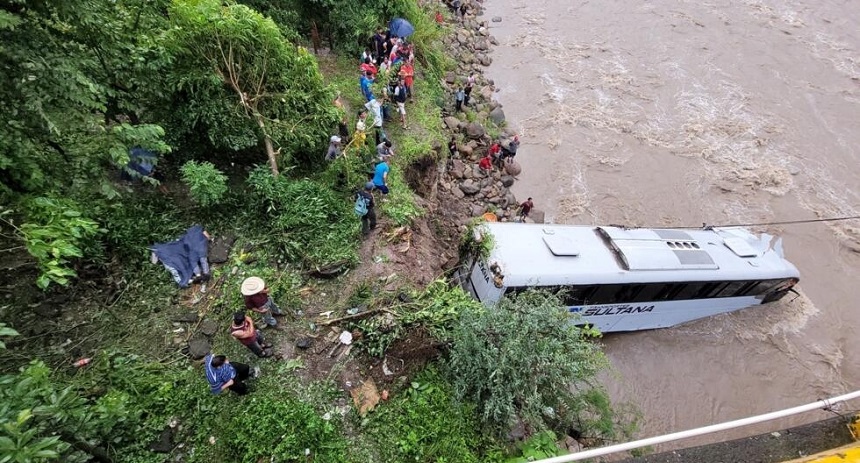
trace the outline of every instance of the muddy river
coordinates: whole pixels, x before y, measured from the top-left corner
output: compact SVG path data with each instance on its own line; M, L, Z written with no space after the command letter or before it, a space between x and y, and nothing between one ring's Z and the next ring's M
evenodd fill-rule
M515 189L518 198L532 197L555 223L653 226L753 223L860 215L860 0L803 2L790 0L621 1L486 0L484 20L500 17L502 22L491 22L491 33L499 40L487 76L494 79L510 125L521 134L522 144L517 158L524 168ZM802 297L664 330L606 336L604 343L616 371L604 379L615 400L635 404L645 418L638 436L647 437L795 406L860 388L860 220L754 228L783 236L787 257L800 269ZM724 440L830 417L825 411L813 413L666 446L660 449Z

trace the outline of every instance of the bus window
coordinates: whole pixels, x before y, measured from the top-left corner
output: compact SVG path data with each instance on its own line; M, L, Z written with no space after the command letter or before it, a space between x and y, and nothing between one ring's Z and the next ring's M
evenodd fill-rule
M709 283L701 282L689 282L679 291L673 299L680 300L684 300L695 299L697 294L701 291L703 287Z
M596 286L570 286L564 288L563 299L564 303L569 306L577 306L591 304L591 298L597 288Z
M754 286L747 291L746 295L758 296L762 296L766 294L780 283L783 280L763 280L765 281L760 281Z
M726 284L714 297L735 297L740 290L749 282L746 281L731 281Z
M666 284L661 292L657 296L656 300L672 300L676 299L678 295L684 288L687 285L683 283L675 283L673 284Z
M623 285L600 285L592 298L591 304L597 305L614 303L618 302L618 296Z
M662 283L650 283L642 285L642 288L634 298L634 299L628 302L648 302L657 300L658 295L662 293L666 284Z

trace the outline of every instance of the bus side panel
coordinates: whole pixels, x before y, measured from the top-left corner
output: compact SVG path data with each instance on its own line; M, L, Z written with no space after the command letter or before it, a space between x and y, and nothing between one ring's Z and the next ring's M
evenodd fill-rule
M570 311L581 315L583 320L595 326L603 332L631 331L669 327L690 321L715 315L725 313L760 304L760 301L753 296L674 301L611 304L590 306L570 307Z

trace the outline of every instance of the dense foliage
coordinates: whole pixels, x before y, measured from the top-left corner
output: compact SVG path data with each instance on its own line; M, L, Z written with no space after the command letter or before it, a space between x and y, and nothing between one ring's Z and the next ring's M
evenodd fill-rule
M188 186L191 197L204 208L218 203L226 193L228 189L227 185L228 177L219 170L210 162L205 162L187 161L180 170L183 182Z
M456 392L459 397L477 403L482 422L490 429L503 435L520 420L530 430L536 431L561 425L566 430L568 425L580 429L593 429L586 421L601 418L611 412L588 394L603 394L595 382L596 375L608 365L598 346L589 339L595 333L573 326L567 311L556 296L542 292L528 291L515 296L503 299L492 309L463 312L452 337L453 343L449 365Z
M260 207L259 216L265 227L273 231L272 237L290 259L302 262L312 267L323 267L334 264L349 265L357 262L355 245L358 241L359 224L355 219L351 201L337 195L324 185L307 179L290 179L284 176L275 177L264 168L257 168L251 173L248 182Z

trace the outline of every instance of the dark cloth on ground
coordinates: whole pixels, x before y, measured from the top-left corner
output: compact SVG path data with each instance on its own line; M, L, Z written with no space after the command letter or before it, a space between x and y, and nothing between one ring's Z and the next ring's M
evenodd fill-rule
M204 274L209 272L207 259L208 251L208 240L203 232L203 226L195 225L190 228L176 241L156 244L150 247L158 259L171 273L177 284L183 288L187 287L196 273L202 270Z

